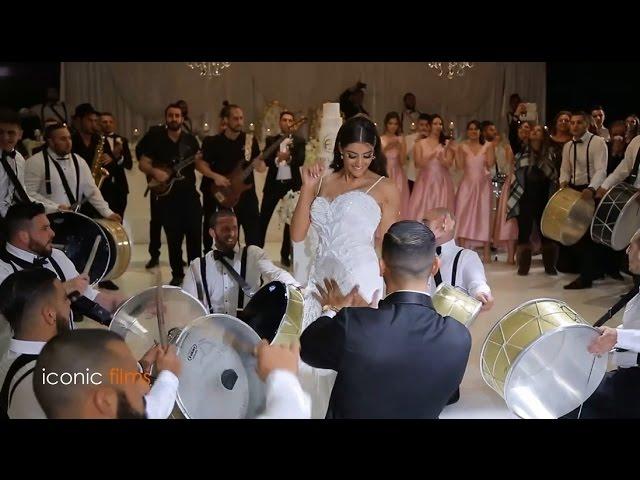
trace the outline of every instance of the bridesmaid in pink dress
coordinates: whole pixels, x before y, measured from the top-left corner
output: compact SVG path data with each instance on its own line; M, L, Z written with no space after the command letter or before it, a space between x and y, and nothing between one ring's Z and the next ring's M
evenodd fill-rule
M406 146L401 128L400 117L397 112L390 112L385 116L384 123L385 127L384 132L381 136L381 142L382 150L386 158L386 162L388 176L395 184L400 194L400 214L397 220L404 220L409 219L409 200L410 196L408 180L404 168L404 163L407 157Z
M507 220L506 216L507 212L507 203L511 186L514 178L514 156L511 148L509 144L501 142L501 138L500 134L496 132L494 139L491 143L493 144L496 158L496 165L500 167L500 172L507 175L501 191L494 225L493 242L494 246L505 244L507 248L507 264L515 265L515 249L518 236L518 226L516 218L511 218Z
M411 219L421 221L426 211L436 208L446 208L453 212L455 204L454 184L449 169L455 160L455 153L452 146L448 145L443 130L443 120L437 113L431 117L431 130L429 136L416 142L414 149L414 158L416 169L418 170L417 177L410 200L409 207Z
M494 149L492 143L486 143L481 135L481 123L473 119L467 126L467 140L458 147L456 158L459 167L464 173L456 195L455 214L457 218L456 232L458 245L464 248L473 248L474 244L481 243L484 250L483 259L485 263L491 262L490 251L490 238L491 200L492 190L490 170L495 162Z

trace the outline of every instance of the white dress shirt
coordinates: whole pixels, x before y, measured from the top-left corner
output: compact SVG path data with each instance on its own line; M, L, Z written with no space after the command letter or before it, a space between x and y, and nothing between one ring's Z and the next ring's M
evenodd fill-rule
M628 352L617 352L613 354L614 362L620 367L633 367L637 365L638 354L640 351L640 292L628 302L625 308L623 316L623 324L617 328L617 343L615 347L628 350Z
M54 165L50 165L51 194L46 193L44 156L42 152L39 152L28 159L25 170L25 185L28 195L34 200L43 204L48 213L57 212L59 205L70 205L71 201L67 196L57 170ZM80 178L79 197L76 201L80 202L85 196L88 200L105 219L114 213L104 199L93 178L87 162L77 154ZM71 154L61 157L48 148L49 159L51 163L56 162L60 165L69 185L70 189L75 196L78 182Z
M57 262L66 278L66 281L71 280L79 276L79 274L71 260L60 250L54 248L50 257ZM40 257L28 251L23 250L16 247L10 243L6 243L6 251L15 256L32 264L35 259ZM14 273L12 266L0 259L0 283L6 279L10 275ZM99 291L90 286L81 294L91 300L95 299ZM45 268L57 274L51 262L47 261L44 265ZM18 271L23 270L20 266L14 264Z
M407 135L413 133L411 127L412 122L416 128L420 113L420 112L414 110L414 111L405 110L401 115L402 119L402 130L403 134Z
M169 417L173 410L176 401L179 383L178 379L173 372L166 370L162 370L159 374L149 392L145 397L146 403L146 409L147 418L152 419L165 419Z
M2 165L0 163L0 216L5 217L9 207L15 203L15 200L19 198L14 186ZM15 159L6 156L9 165L13 170L22 186L25 187L25 180L24 176L25 172L25 161L21 154L16 151Z
M308 394L302 388L297 376L290 372L285 370L273 370L266 379L266 407L264 412L256 418L261 419L311 419L311 400Z
M10 419L45 419L46 416L35 395L33 387L33 371L24 376L27 372L35 367L36 360L35 359L18 370L13 377L10 384L10 391L13 390L13 395L10 396L7 413ZM16 359L22 354L39 355L46 342L27 341L17 340L12 338L10 341L9 350L5 353L0 361L0 387L4 382L9 369Z
M456 281L454 286L460 287L466 290L470 296L474 297L479 293L491 294L491 290L487 283L485 273L484 267L477 253L474 250L464 249L459 258L457 266ZM455 240L451 240L441 245L440 259L441 261L440 271L443 282L453 285L452 281L453 265L456 255L461 248L456 245ZM429 294L433 296L437 287L435 283L435 279L431 277L429 283Z
M575 173L574 170L574 141L569 141L564 145L562 153L562 161L559 179L560 183L567 182L577 185L587 185L597 190L606 178L606 174L608 159L608 150L605 140L588 132L586 132L578 141L582 142L576 144L577 150L577 158L575 162ZM588 177L586 158L587 146L589 146L589 165L590 181Z
M206 254L206 274L209 293L212 305L212 313L221 313L236 316L238 304L239 286L220 261L214 261L212 250ZM275 266L261 248L253 245L248 247L245 280L254 291L258 290L261 284L260 277L267 283L274 281L278 281L296 286L301 286L288 272ZM182 288L187 292L198 299L196 281L202 286L202 280L200 274L200 257L191 262L189 270L186 274ZM224 258L240 275L241 269L241 251L238 245L235 246L233 259ZM208 307L206 297L201 300L206 309ZM243 307L251 300L245 295Z
M636 157L640 149L640 136L636 136L629 144L626 149L624 157L616 168L605 180L602 184L601 188L608 190L619 183L624 181L632 172L635 162ZM634 184L635 188L640 186L640 175L638 175Z
M603 126L598 129L598 131L597 135L604 139L607 142L611 141L610 140L610 135L609 130L605 127Z
M415 165L414 154L414 147L419 135L417 132L405 136L406 149L408 157L405 170L408 180L414 181L416 180L417 172Z

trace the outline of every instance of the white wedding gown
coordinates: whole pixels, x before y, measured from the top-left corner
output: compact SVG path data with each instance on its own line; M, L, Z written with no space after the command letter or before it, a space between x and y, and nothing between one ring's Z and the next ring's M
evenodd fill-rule
M383 280L380 274L378 258L375 250L374 235L381 219L381 209L373 197L368 193L375 185L365 191L357 190L344 193L330 201L323 197L316 197L311 206L311 224L317 233L319 241L315 258L312 262L305 300L305 309L303 323L303 329L322 315L322 307L312 294L315 290L315 283L322 285L325 278L332 278L336 280L343 294L348 293L357 284L364 299L370 302L375 291L379 290L380 299L383 292ZM336 375L336 371L313 368L301 362L299 375L303 388L312 398L312 418L325 418L331 392Z

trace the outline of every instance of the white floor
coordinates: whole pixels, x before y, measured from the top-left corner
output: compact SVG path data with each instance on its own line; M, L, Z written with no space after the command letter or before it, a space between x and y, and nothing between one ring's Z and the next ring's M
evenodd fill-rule
M479 357L482 344L488 331L503 315L524 302L535 298L550 297L565 301L590 323L594 323L602 314L618 300L619 295L629 290L632 281L626 276L627 281L622 282L609 279L595 283L592 289L576 291L563 290L562 286L572 281L575 276L560 274L556 277L545 276L540 257L535 257L530 274L526 277L517 276L514 267L506 265L503 261L494 262L486 267L488 281L493 291L496 301L494 308L489 312L481 313L471 328L473 344L470 360L461 388L461 399L457 404L447 407L440 418L476 418L481 419L516 418L507 408L502 398L486 385L481 377L479 369ZM124 295L130 296L155 284L155 275L145 270L144 265L148 259L147 246L140 244L134 246L132 260L128 272L116 281ZM166 245L162 246L161 263L164 281L168 283L170 276ZM268 242L265 248L270 256L277 264L280 246L279 242ZM620 311L607 325L617 325L622 317ZM90 319L79 325L83 327L97 326Z

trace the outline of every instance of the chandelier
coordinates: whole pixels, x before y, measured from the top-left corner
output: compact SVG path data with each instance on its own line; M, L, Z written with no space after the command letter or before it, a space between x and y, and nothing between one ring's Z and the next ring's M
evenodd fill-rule
M447 79L452 80L456 75L462 77L466 68L473 68L473 63L467 62L429 62L428 67L437 71L439 77L443 77L446 72Z
M213 78L214 77L221 77L223 69L230 67L231 63L227 62L192 62L186 64L190 69L198 71L201 77Z

